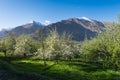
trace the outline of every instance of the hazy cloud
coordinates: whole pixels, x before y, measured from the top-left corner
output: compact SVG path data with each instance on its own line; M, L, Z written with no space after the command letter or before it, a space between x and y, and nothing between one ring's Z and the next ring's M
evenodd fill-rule
M47 20L45 20L44 25L48 25L51 24L51 21Z

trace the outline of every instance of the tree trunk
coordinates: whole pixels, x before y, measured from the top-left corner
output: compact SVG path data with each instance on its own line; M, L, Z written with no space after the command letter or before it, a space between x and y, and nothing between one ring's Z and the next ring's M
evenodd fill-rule
M44 65L46 68L46 60L44 52L43 51L43 57Z
M59 62L59 60L55 60L55 64L58 64Z
M4 52L4 56L7 57L7 53L5 49L3 52Z

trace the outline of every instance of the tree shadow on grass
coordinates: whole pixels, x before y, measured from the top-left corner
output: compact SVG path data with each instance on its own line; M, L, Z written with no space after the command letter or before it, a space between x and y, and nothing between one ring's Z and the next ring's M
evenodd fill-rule
M32 77L33 73L39 74L48 78L45 80L50 80L48 79L55 80L118 80L120 79L119 75L114 73L115 74L108 73L107 75L106 72L102 72L102 71L106 71L101 67L101 64L97 63L89 62L85 62L80 60L74 61L76 60L70 61L63 61L62 65L63 64L71 66L76 66L73 68L78 68L75 70L65 69L63 68L59 70L59 66L57 70L55 69L54 70L54 66L56 68L56 64L48 65L46 67L42 64L37 63L25 62L21 62L17 60L21 60L24 58L17 59L16 61L16 58L11 60L12 62L12 60L17 62L13 63L11 62L10 64L19 72L23 72L19 74L15 74L17 75L21 75L23 76L18 78L22 78L19 80L28 80L26 79L32 80L36 80L34 79L38 80L37 77L38 76L33 76ZM34 60L32 61L41 61L36 59L37 60L32 59ZM30 78L25 78L28 76ZM91 74L91 73L95 73L96 74ZM36 77L35 79L33 78ZM25 77L24 75L25 73ZM99 73L96 73L97 72Z
M43 75L39 74L36 72L38 70L34 71L36 70L32 71L32 69L33 69L37 66L29 63L25 63L23 62L21 63L11 64L5 61L1 61L2 63L0 65L2 65L2 67L0 69L1 72L1 70L6 72L4 74L0 72L1 74L0 75L0 80L51 80L51 79Z
M41 70L44 72L55 66L57 64L53 64L49 66L47 66Z
M115 74L113 74L107 75L106 73L90 74L96 72L96 71L100 72L105 71L99 67L101 66L95 66L98 64L94 63L86 63L82 62L84 63L80 62L69 62L71 63L67 62L63 63L63 64L71 66L77 66L75 67L79 69L77 71L75 70L65 69L63 68L59 70L59 66L57 70L53 68L56 67L54 68L58 67L55 65L57 64L47 65L45 68L43 64L38 64L26 62L19 62L17 63L13 63L12 65L19 71L30 73L35 73L45 76L50 79L53 80L104 80L102 79L107 80L115 80L117 79L115 78L120 79L119 75ZM97 70L100 69L100 71Z
M81 80L83 77L83 80L85 80L85 75L87 74L75 72L72 72L68 70L64 70L64 67L63 70L59 70L59 71L52 69L54 70L49 70L52 68L57 64L50 65L45 67L43 65L39 64L35 64L29 63L22 62L13 64L12 65L19 71L30 73L35 73L40 74L46 76L52 80L78 80L78 76L82 75L81 76Z
M76 66L78 70L81 70L87 72L100 71L106 70L108 69L103 69L102 65L101 64L96 62L97 63L93 62L86 62L79 60L81 61L74 62L76 61L71 62L73 61L65 63L70 66Z
M11 56L3 57L5 56L0 56L0 60L7 61L8 62L21 60L26 59L30 59L31 57L32 56L25 57L15 56Z

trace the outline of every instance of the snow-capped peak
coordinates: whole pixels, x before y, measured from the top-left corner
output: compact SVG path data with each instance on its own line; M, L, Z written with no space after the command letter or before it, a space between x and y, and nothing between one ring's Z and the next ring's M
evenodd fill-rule
M42 23L32 20L33 21L29 21L28 23L37 24L38 25L42 25Z
M94 21L86 17L82 17L80 18L88 21L92 22Z
M38 25L43 25L43 24L39 22L34 22Z

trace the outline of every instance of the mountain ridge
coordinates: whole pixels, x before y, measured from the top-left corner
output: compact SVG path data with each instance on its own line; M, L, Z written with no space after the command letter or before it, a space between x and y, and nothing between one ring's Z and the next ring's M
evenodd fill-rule
M33 21L29 23L21 25L16 27L11 30L10 31L16 35L18 36L22 34L34 34L37 29L42 29L45 35L46 33L46 36L49 32L49 30L54 29L56 29L59 34L61 34L65 32L69 34L72 34L74 40L81 41L83 41L85 37L85 35L89 37L87 38L95 37L98 31L104 31L104 27L105 27L103 23L99 21L90 19L85 17L83 18L71 18L64 20L59 21L55 23L52 23L48 25L43 25L42 23L38 23L35 21Z

